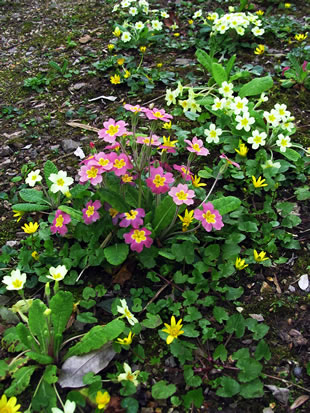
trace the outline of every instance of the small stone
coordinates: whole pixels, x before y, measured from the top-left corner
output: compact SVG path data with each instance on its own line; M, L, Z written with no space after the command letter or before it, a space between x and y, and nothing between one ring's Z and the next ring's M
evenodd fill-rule
M13 152L11 148L7 145L5 145L0 148L0 157L3 157L8 156Z
M54 145L50 146L50 150L53 151L57 151L59 149L60 145L58 144L56 145Z
M55 127L59 126L60 122L58 120L54 119L52 120L51 121L49 125L51 128L55 128Z
M70 152L75 150L79 147L79 143L70 139L64 139L61 144L64 151L66 152Z
M175 357L171 356L166 359L165 360L165 366L173 368L176 367L176 363L174 358Z
M73 86L74 91L75 90L79 90L86 86L88 84L81 82L76 84Z
M298 378L301 378L302 376L302 368L300 366L296 366L293 370L294 375Z

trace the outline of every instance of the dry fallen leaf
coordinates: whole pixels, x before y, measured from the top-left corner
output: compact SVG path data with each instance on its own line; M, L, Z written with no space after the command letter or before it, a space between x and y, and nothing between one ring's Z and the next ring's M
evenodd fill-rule
M298 397L290 407L290 410L294 410L303 404L308 400L310 396L306 395L301 395L303 396Z
M128 269L126 264L124 264L121 268L115 275L113 279L113 283L120 284L122 287L127 280L131 279L132 275L132 274Z
M91 36L87 34L85 35L79 39L79 41L81 44L85 44L89 42L91 40Z

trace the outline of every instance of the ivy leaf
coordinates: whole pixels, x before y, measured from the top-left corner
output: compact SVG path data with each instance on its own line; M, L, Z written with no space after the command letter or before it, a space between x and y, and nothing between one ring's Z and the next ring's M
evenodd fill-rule
M152 386L152 397L155 399L166 399L174 394L177 390L175 385L173 384L168 384L168 382L164 380L161 380Z
M108 262L113 265L119 265L123 263L126 259L128 255L129 251L129 249L128 245L123 243L124 244L115 244L104 249L104 255Z
M227 355L228 353L224 345L225 344L221 344L217 346L213 354L213 359L215 360L219 359L223 362L227 360Z
M46 412L47 411L51 411L51 408L56 407L57 401L56 394L54 389L51 384L44 380L42 380L37 392L33 398L32 401L32 405L33 411L37 412L42 411Z
M29 384L32 375L35 370L36 370L37 366L26 366L18 369L13 375L13 380L11 384L8 389L6 389L4 393L5 393L7 397L11 397L16 396L20 394L26 389Z
M183 398L185 408L186 408L188 412L191 408L193 404L198 409L200 408L203 402L204 398L203 393L201 388L196 389L192 390L191 390L187 392L185 396L181 397Z
M227 321L225 330L230 334L234 332L235 332L237 338L241 338L244 334L245 328L245 322L244 317L240 314L233 314Z

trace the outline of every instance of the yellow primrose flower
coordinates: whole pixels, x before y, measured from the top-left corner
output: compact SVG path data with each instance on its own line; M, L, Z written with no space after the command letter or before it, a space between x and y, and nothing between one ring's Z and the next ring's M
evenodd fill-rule
M124 64L125 60L124 58L120 58L118 59L117 60L117 64L121 66Z
M245 264L245 260L240 258L241 257L237 257L235 263L235 268L238 270L242 270L248 266L248 264Z
M188 228L188 227L191 223L193 220L193 218L194 210L190 211L190 212L186 209L183 217L180 215L178 215L179 218L182 223L182 229L184 233Z
M286 8L290 8L291 7L291 3L284 3L284 7Z
M2 395L1 399L0 400L0 412L7 413L21 413L19 410L19 409L21 405L20 404L16 405L17 399L16 397L12 397L8 400L6 395Z
M169 122L165 122L162 127L162 128L167 129L171 129L172 125L170 120Z
M119 344L124 345L130 345L132 342L132 340L135 335L136 334L132 334L131 330L128 335L129 336L122 339L118 338L117 341Z
M124 78L126 78L126 79L130 77L131 73L127 70L125 70Z
M262 16L264 15L264 11L262 10L258 10L256 13L257 15Z
M201 178L196 175L193 176L195 177L191 177L192 182L193 186L197 188L202 187L207 185L204 183L200 183Z
M39 225L36 221L35 223L31 222L28 224L26 223L25 225L21 227L24 231L24 232L28 234L32 234L36 232L38 230L39 226Z
M259 55L263 54L265 50L265 46L261 44L260 43L256 49L255 48L254 54Z
M116 27L114 31L113 30L113 35L117 37L119 37L121 34L121 29L120 31L119 27Z
M140 52L143 53L145 53L147 48L145 47L147 46L141 46L140 48Z
M107 48L108 48L109 51L113 50L115 46L114 44L108 44Z
M253 175L252 178L253 184L255 188L259 188L264 187L269 185L263 182L267 181L265 180L267 179L262 179L261 175L256 181L255 175L254 177Z
M110 82L113 84L119 84L121 83L120 78L120 76L116 74L110 77Z
M98 391L96 395L96 399L95 399L98 409L101 410L106 408L110 401L110 396L108 392L106 390L103 394L101 391Z
M248 148L245 144L240 141L239 144L239 148L234 150L241 156L244 157L247 155L249 149Z
M159 68L161 68L163 65L164 64L160 62L159 64L158 62L156 66Z
M270 258L266 257L265 258L266 252L262 251L258 254L258 253L254 248L253 254L254 252L254 260L259 263L260 262L264 261L269 259Z
M298 41L301 42L304 40L308 37L307 34L307 33L303 34L296 34L294 38Z
M31 255L34 260L37 261L39 260L39 255L37 251L33 251Z
M13 217L15 217L17 222L19 222L25 213L24 211L18 211L13 209L14 214Z
M171 344L172 343L174 339L176 339L179 335L184 334L184 331L181 330L182 326L182 319L181 319L176 323L175 317L173 315L171 318L171 325L164 323L165 327L165 329L162 329L162 331L168 333L168 335L166 341L167 344Z

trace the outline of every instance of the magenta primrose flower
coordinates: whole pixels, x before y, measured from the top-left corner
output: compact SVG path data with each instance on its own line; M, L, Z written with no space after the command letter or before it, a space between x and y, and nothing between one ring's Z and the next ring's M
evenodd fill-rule
M161 141L160 143L159 138L157 135L152 135L151 140L150 137L137 136L136 139L137 143L154 146L157 146L161 145Z
M121 217L122 219L119 224L120 227L127 227L131 225L134 229L139 228L139 226L143 225L143 219L141 219L145 216L145 212L142 208L138 208L135 210L131 210L120 215L120 219Z
M78 173L80 177L80 183L84 183L88 181L92 182L90 183L94 185L95 185L102 182L102 177L101 173L104 172L104 171L101 166L99 166L97 162L93 160L89 162L88 161L87 165L82 166L79 172Z
M164 122L168 122L171 119L173 119L173 116L167 113L166 113L164 109L160 109L154 108L152 110L147 108L145 108L144 111L145 114L148 119L153 120L160 120Z
M83 210L82 208L83 216L83 217L85 224L90 224L100 219L100 214L96 211L102 206L100 201L99 200L93 201L95 202L89 201L90 202L86 203L86 206Z
M194 137L192 141L188 140L183 140L189 145L186 149L190 152L193 152L200 156L206 156L209 154L209 150L203 147L203 141L199 139L196 138L198 137Z
M120 154L119 156L115 153L111 153L110 155L110 159L113 163L113 170L116 176L120 176L125 174L126 173L128 169L132 168L132 165L127 155L125 154Z
M132 112L136 114L140 112L144 112L144 111L146 108L139 106L141 105L136 105L134 106L129 104L125 104L124 107L127 110Z
M220 157L221 159L225 159L227 162L227 163L232 165L238 168L239 169L240 169L240 165L238 163L231 160L224 154L221 154Z
M150 177L146 179L147 186L151 189L152 192L156 194L165 193L169 191L169 184L173 183L174 179L172 173L164 173L164 169L160 167L156 168L152 167L150 169Z
M64 235L66 234L68 230L66 224L70 223L71 219L70 215L67 214L60 210L57 210L55 214L55 218L54 219L51 227L50 228L52 233L54 234L59 233L60 235Z
M191 191L186 184L180 184L176 187L173 187L168 193L173 199L176 205L181 205L183 204L190 205L194 203L193 199L195 195L195 193L192 189Z
M114 143L116 138L116 137L126 135L128 132L126 128L127 124L123 121L117 121L117 122L112 118L111 117L108 121L104 122L104 129L99 130L98 135L98 137L109 143Z
M215 210L211 202L207 202L209 203L204 203L202 204L203 210L196 209L194 212L194 218L200 221L207 232L209 232L214 228L217 230L219 230L224 226L221 215L220 215L218 210Z
M141 252L145 246L147 249L148 247L149 249L153 242L153 239L148 236L152 233L148 230L144 227L143 227L139 229L132 229L129 233L125 233L123 236L125 240L126 243L131 245L130 246L131 250L139 252Z
M193 175L189 168L186 167L186 165L183 165L179 166L175 164L174 163L173 168L176 170L180 172L183 179L187 181L191 181L191 176Z

